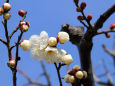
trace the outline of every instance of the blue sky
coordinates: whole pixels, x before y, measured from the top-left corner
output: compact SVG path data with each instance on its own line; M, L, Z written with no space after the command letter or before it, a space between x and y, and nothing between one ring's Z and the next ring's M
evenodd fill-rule
M10 13L12 15L10 20L8 20L8 29L10 33L18 24L21 18L22 17L18 16L18 10L22 9L28 12L27 16L25 20L25 21L29 21L31 26L29 29L29 31L24 34L23 39L29 39L30 36L34 34L38 34L42 31L44 30L48 32L49 36L55 36L56 38L57 33L60 31L61 27L61 25L67 23L73 26L77 26L81 25L77 19L77 16L80 15L80 14L76 12L76 8L74 2L73 4L73 0L9 0L12 6ZM106 38L104 34L94 37L94 41L93 39L94 45L92 51L92 59L93 67L94 67L98 64L101 59L104 59L110 71L114 71L114 67L110 64L108 64L113 62L113 59L106 53L104 51L102 47L102 44L104 44L110 49L112 49L114 40L114 33L111 33L111 38ZM18 65L22 70L23 70L34 80L38 77L40 82L45 83L46 83L46 81L43 76L42 78L40 75L42 72L41 65L40 67L40 62L32 59L29 51L25 52L21 49L20 48L19 54L21 58L21 60ZM91 22L92 23L94 23L99 16L108 9L108 8L114 4L115 4L115 1L113 0L86 0L87 6L85 10L85 14L92 14L93 18ZM8 59L6 47L1 43L0 44L0 77L0 85L3 86L12 86L12 74L6 63L7 63ZM63 48L64 49L73 56L74 61L70 66L71 69L72 67L72 66L76 64L79 65L79 55L76 46L73 45L69 42L67 42L67 43L63 45L59 45L59 48ZM44 62L46 66L46 68L51 78L52 86L59 86L57 75L55 68L53 64L48 65ZM17 73L17 86L23 86L27 81L21 74ZM111 23L115 23L115 14L113 14L105 23L103 29L102 27L103 30L108 29ZM0 24L0 37L4 39L5 39L4 35L4 31L3 26L4 25ZM96 74L100 74L104 72L103 68L97 68L95 72ZM61 69L61 76L63 77L66 73L66 67L65 67ZM17 40L17 35L20 33L18 32L17 32L12 39L12 43ZM5 1L5 0L1 0L0 3L0 7ZM67 86L67 84L62 80L64 86ZM0 19L1 22L3 20L1 16ZM15 55L15 49L13 52L13 55ZM102 79L106 81L106 78L105 77ZM80 2L84 1L84 0L80 0ZM29 85L32 86L36 86L34 85ZM115 82L115 78L113 78L114 80ZM100 86L98 85L96 84L96 86Z

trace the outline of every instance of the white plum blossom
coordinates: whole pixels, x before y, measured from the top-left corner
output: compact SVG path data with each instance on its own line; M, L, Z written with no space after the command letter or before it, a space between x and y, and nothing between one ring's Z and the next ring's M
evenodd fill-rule
M41 50L46 48L48 44L48 36L47 32L43 31L40 33L40 37L39 35L32 35L29 40L30 40L30 41L32 45L32 47L37 47Z
M57 36L58 40L60 43L60 44L64 44L65 42L69 41L69 34L66 32L59 32Z
M58 62L62 62L62 58L64 55L64 53L59 49L55 47L52 47L48 46L45 50L45 55L46 53L45 60L48 64L52 64Z
M37 60L41 61L39 60L45 59L45 61L49 64L58 63L63 62L68 65L72 63L73 59L72 59L71 55L67 55L67 52L65 50L57 48L56 46L57 44L57 39L54 37L52 37L48 38L48 33L44 31L43 31L39 34L41 35L32 35L29 40L31 44L31 48L30 51L33 59ZM66 35L65 39L62 40L66 40L62 42L64 42L68 40L69 40L69 35L67 38L67 33L63 33L66 34L65 37ZM63 36L58 36L61 37L62 37ZM63 38L59 38L61 39Z
M32 47L30 51L31 51L32 58L38 60L42 60L45 56L45 52L44 51L46 50L43 50L47 47L48 43L48 36L47 32L43 31L40 33L40 37L39 35L32 35L29 40L30 40L30 41L32 45Z
M38 60L39 60L39 61L43 59L44 56L45 58L45 54L44 50L39 50L41 49L37 47L33 47L33 49L32 47L30 52L31 54L33 59Z

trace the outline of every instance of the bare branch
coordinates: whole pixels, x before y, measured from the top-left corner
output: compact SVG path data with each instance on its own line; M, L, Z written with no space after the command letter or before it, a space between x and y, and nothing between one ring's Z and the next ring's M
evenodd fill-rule
M60 72L59 68L56 63L53 64L55 65L57 72L60 85L60 86L64 86L62 84L60 73Z
M3 39L0 38L0 40L3 44L7 45L7 41L6 43Z
M13 29L15 30L10 34L9 38L12 39L10 38L14 35L15 31L16 33L19 28L19 24L16 28L17 29ZM24 17L19 21L22 22L26 17L27 12L26 11Z
M25 72L18 67L17 69L19 73L21 73L29 82L29 83L25 85L28 85L33 84L41 86L47 86L49 85L45 85L37 81L33 81Z
M94 25L95 29L95 30L99 30L98 29L103 27L104 22L115 12L115 3L113 6L109 8L106 12L101 15L99 19L98 18L96 22L95 23L95 27Z
M115 57L115 51L111 51L103 44L102 46L107 53L114 57Z
M115 32L115 30L107 29L109 30L102 31L98 31L96 35L103 34L110 32Z
M48 86L51 86L51 84L49 76L47 72L44 64L43 61L40 61L42 68L44 72L43 74L44 74L47 80L48 84Z
M82 21L79 22L81 23L87 28L89 27Z

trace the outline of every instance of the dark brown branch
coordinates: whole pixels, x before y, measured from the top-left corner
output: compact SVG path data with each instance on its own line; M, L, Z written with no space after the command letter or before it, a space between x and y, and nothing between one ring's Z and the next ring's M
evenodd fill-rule
M8 34L7 21L8 20L4 20L4 22L2 21L3 26L4 26L5 31L5 35L7 42L7 46L6 44L8 51L8 56L10 61L12 58L10 47L10 40Z
M82 21L79 22L81 23L87 28L89 27Z
M83 11L81 11L81 13L84 19L87 23L87 24L90 26L86 28L88 29L92 29L92 26L90 22L86 17Z
M33 84L41 86L47 86L49 85L45 85L37 81L33 81L25 72L18 67L17 69L19 73L21 73L29 82L27 85Z
M107 29L109 30L102 31L98 31L96 34L96 35L103 34L110 32L115 32L115 30Z
M9 0L6 0L6 3L9 3Z
M40 61L42 68L44 72L43 74L44 74L47 80L48 84L48 86L51 86L50 78L47 72L44 64L43 61Z
M99 19L98 18L96 22L95 23L95 27L94 25L95 29L95 30L99 30L98 29L103 27L104 22L115 12L115 4L111 7L105 12L101 15Z
M60 85L60 86L64 86L62 84L60 73L59 70L60 72L59 68L56 63L53 64L55 65L57 72Z
M7 45L7 41L6 43L3 39L0 38L0 40L3 44Z
M13 74L13 86L16 86L16 78L17 68L16 70L19 59L19 55L18 57L19 50L18 52L19 48L19 43L23 34L23 33L22 31L18 38L18 40L16 46L16 60L15 58L16 63L14 69L12 70Z
M13 35L14 35L15 31L16 33L19 28L19 24L16 28L17 29L13 29L15 30L10 34L9 38L10 40ZM24 21L24 20L26 17L27 12L26 11L24 16L20 21L20 22Z

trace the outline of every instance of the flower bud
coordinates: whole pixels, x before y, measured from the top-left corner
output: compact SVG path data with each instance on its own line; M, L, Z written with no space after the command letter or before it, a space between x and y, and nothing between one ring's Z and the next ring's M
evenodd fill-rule
M88 14L87 19L90 21L92 19L92 15L90 14Z
M75 81L75 77L74 76L70 76L69 78L69 82L72 83L76 82Z
M11 5L8 3L4 3L3 6L4 11L9 11L11 9Z
M20 28L22 25L26 25L26 22L20 22L19 25Z
M68 73L64 78L64 79L66 83L70 83L69 79L70 75Z
M77 19L81 21L85 19L84 18L83 16L78 16Z
M106 37L109 38L110 38L110 34L109 33L105 33Z
M8 66L11 67L15 67L16 61L15 60L11 60L8 62Z
M24 17L25 13L23 10L19 10L18 12L18 16L19 15L22 17Z
M69 53L68 55L65 55L62 59L62 60L65 64L70 65L73 61L72 57Z
M4 13L3 18L6 20L10 19L11 15L10 13Z
M31 45L30 41L28 40L24 40L20 43L20 47L25 51L28 51L30 49Z
M86 3L84 2L82 2L80 6L80 7L83 11L86 7Z
M111 24L110 27L111 31L114 27L115 29L115 24Z
M4 11L1 7L0 10L0 17L4 12Z
M82 79L83 77L83 72L82 71L78 71L79 72L76 72L75 76L77 77L75 78Z
M50 37L48 41L49 46L53 47L57 45L57 39L54 37Z
M83 73L83 77L86 78L87 78L87 72L86 71L82 71Z
M69 41L69 34L66 32L59 32L57 36L58 38L58 42L59 40L60 44L64 44L65 42Z
M74 65L73 69L78 70L80 69L80 66L78 65Z
M22 25L20 28L21 31L24 32L28 31L28 27L29 29L28 25Z

